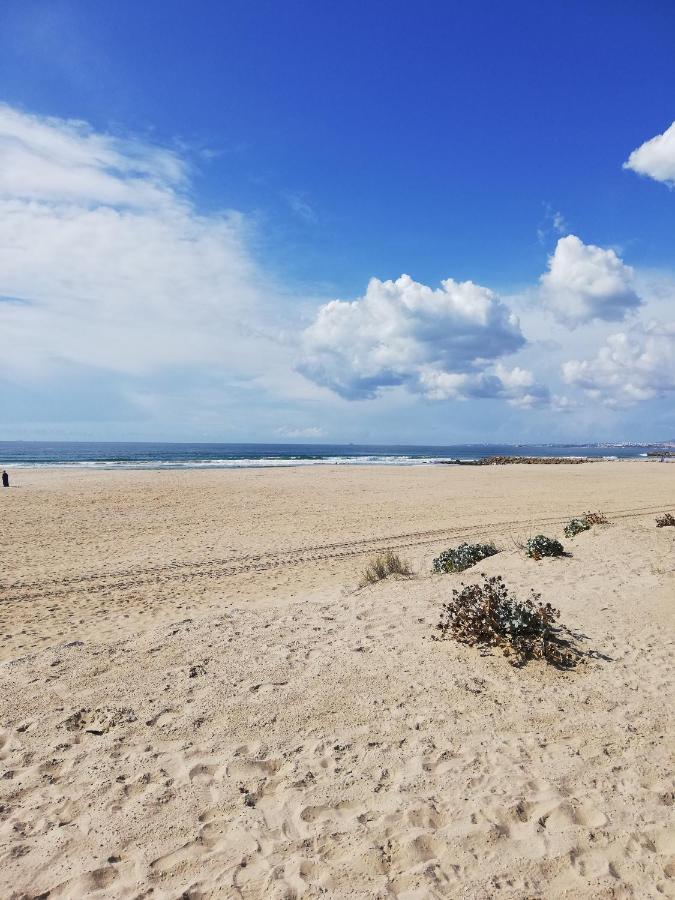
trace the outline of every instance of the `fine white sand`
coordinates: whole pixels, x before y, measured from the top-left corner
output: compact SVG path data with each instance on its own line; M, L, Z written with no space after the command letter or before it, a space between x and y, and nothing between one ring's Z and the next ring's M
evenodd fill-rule
M203 472L19 471L0 499L4 525L0 611L0 897L246 898L629 898L675 896L675 831L673 827L673 602L675 598L675 528L655 529L654 515L675 508L675 466L632 461L566 467L312 469ZM532 586L558 608L584 658L573 672L535 662L516 670L500 654L432 638L442 603L459 583L479 579L479 572L432 576L430 560L448 545L492 537L503 552L480 564L478 570L499 575L523 598ZM611 521L564 543L572 556L535 563L518 550L517 542L539 531L561 538L564 521L589 509L603 509ZM395 546L418 574L356 590L362 570L375 549Z

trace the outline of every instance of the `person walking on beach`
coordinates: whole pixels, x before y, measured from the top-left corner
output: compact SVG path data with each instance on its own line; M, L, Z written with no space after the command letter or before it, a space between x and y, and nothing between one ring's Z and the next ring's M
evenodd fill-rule
M8 473L4 470L3 469L2 476L2 486L6 488L10 487L9 486L9 478Z

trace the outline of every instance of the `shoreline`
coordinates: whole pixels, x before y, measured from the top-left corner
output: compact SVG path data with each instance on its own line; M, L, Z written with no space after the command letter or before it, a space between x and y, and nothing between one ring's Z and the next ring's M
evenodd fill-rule
M499 456L505 462L492 462L492 457L480 457L476 459L438 459L385 462L367 462L345 459L341 461L263 460L243 463L199 462L164 462L132 463L112 461L104 462L22 463L5 462L4 468L17 471L68 470L104 472L115 471L135 471L139 472L166 471L241 470L311 468L336 467L373 469L422 468L441 466L467 466L482 467L494 465L552 465L606 462L660 462L662 455L643 454L635 457L600 456L594 457L573 456L559 457L519 457L511 459ZM675 457L664 456L664 463L675 462Z

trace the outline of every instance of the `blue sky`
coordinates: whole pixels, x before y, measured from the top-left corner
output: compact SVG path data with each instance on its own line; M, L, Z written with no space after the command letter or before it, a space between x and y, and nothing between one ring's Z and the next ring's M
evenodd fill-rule
M5 437L130 439L426 441L675 437L675 261L675 194L671 188L669 127L675 118L675 6L669 2L516 2L508 4L341 2L47 2L5 0L0 15L0 144L6 224L0 256L0 381ZM631 152L664 135L626 169Z

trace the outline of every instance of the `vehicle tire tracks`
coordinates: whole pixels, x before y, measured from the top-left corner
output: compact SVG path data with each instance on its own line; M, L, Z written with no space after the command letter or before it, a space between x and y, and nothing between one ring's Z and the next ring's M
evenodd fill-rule
M75 593L90 594L110 590L133 590L144 586L175 582L186 582L201 578L219 579L244 574L265 572L272 569L331 559L338 560L386 550L400 550L428 544L436 544L452 538L463 538L490 533L500 534L517 529L563 524L570 517L565 515L466 525L341 542L335 542L208 560L179 562L158 566L103 572L92 572L81 575L30 581L20 581L0 586L0 602L7 603L68 596ZM605 511L610 520L642 517L659 512L671 504L661 503L657 506L635 507Z

